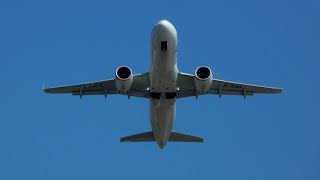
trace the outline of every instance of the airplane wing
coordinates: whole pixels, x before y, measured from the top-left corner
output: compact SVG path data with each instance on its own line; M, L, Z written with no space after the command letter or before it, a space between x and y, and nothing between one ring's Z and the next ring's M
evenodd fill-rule
M85 95L105 95L105 96L109 94L119 94L137 97L148 98L149 98L149 93L147 89L149 86L149 75L148 73L145 73L141 74L133 75L133 80L131 88L129 92L127 93L122 93L117 90L115 85L115 81L114 79L98 81L94 82L84 83L67 86L55 87L49 88L45 88L43 89L45 93L63 93L75 95L79 95L81 97Z
M269 87L263 86L253 85L241 83L222 80L217 79L213 79L211 87L209 91L205 93L206 94L215 94L220 96L223 95L232 95L251 96L256 93L260 93L277 94L282 92L282 88ZM194 79L194 75L180 72L178 76L177 84L179 89L177 93L177 98L180 98L193 96L204 95L204 94L200 94L196 91Z

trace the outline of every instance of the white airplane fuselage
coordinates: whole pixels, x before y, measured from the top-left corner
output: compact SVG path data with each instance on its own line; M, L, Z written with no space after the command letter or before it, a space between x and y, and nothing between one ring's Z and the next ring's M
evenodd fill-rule
M165 146L169 138L172 131L175 118L176 110L176 99L175 97L177 89L177 80L178 72L176 56L177 50L177 33L175 28L169 21L163 20L158 23L154 27L152 32L151 47L151 55L152 60L150 72L150 94L152 94L150 98L150 110L152 130L156 141L161 148Z
M177 32L174 26L168 20L161 20L154 26L151 36L151 66L149 72L143 73L133 74L131 69L127 66L120 66L116 71L114 79L103 80L99 81L62 86L45 88L42 90L46 93L61 94L70 94L80 96L81 99L83 95L104 95L105 97L109 94L117 94L136 97L145 98L150 101L150 118L152 131L144 132L120 138L120 142L143 142L156 141L160 148L164 147L168 141L175 142L203 142L203 138L183 133L172 132L176 114L176 98L196 97L209 94L222 96L227 95L250 96L254 94L277 94L282 92L282 88L269 87L229 81L214 78L211 69L205 66L200 66L195 70L194 74L179 72L177 66L177 47L178 43L177 36Z

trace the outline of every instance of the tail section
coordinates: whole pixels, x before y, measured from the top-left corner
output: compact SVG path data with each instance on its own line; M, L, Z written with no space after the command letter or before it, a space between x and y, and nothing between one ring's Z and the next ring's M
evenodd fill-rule
M169 141L174 142L203 142L203 138L199 137L186 134L176 132L172 132L170 136Z
M146 132L128 136L120 138L120 142L147 142L156 141L154 135L152 131L148 131L150 132ZM176 132L172 132L168 141L173 142L203 142L203 138L186 134Z
M146 132L142 133L129 136L123 137L120 139L120 142L146 142L155 141L155 139L152 131L148 131L150 132Z

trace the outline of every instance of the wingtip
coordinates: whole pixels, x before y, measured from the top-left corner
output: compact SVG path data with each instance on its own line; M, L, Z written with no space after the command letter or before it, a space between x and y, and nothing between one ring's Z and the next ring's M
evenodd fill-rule
M45 86L43 82L42 86L42 90L45 94L46 90L45 92Z
M46 86L44 85L43 83L42 88L43 93L48 93L48 89L44 87Z
M280 93L279 94L283 92L283 88L278 88L276 92L276 93Z

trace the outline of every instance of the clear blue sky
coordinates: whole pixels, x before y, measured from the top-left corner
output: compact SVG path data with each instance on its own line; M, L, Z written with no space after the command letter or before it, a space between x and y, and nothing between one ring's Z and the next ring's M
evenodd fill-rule
M225 1L150 1L79 1L73 0L39 1L0 1L0 80L1 84L0 107L0 180L64 180L75 179L79 180L122 179L150 179L159 180L168 179L271 180L320 180L320 123L319 112L320 8L320 4L317 0ZM223 96L221 100L216 96L183 99L177 102L177 115L175 130L205 137L205 144L169 143L163 151L154 143L121 144L118 139L123 136L150 130L148 100L133 98L129 101L123 96L109 96L106 101L103 96L85 97L81 100L77 97L66 95L47 95L42 93L42 84L53 86L112 78L116 67L128 64L136 73L148 71L150 64L150 33L154 24L161 19L168 19L177 27L179 41L178 54L179 69L192 74L198 65L206 65L211 67L216 78L257 84L284 87L284 92L280 95L258 95L245 99L234 96Z

